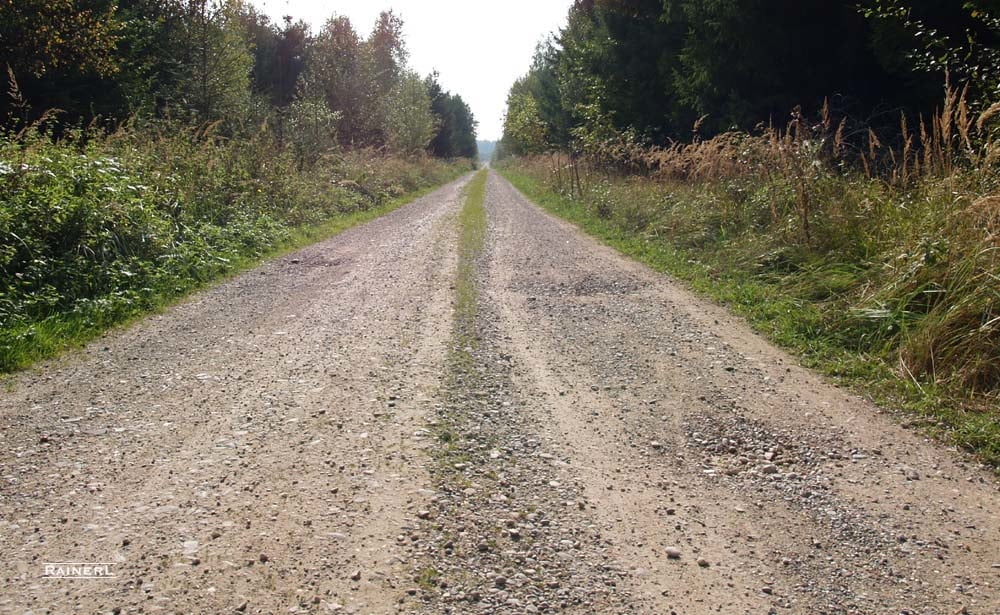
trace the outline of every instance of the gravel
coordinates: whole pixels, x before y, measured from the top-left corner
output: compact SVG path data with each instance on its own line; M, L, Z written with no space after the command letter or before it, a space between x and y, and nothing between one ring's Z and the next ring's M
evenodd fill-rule
M487 189L488 238L474 270L478 296L474 317L455 315L456 229L464 179L382 218L215 287L166 312L12 379L0 403L0 550L7 565L0 577L0 612L469 613L645 613L990 614L1000 612L1000 490L990 472L900 426L896 418L802 368L722 309L594 242L529 203L493 172ZM40 561L112 561L116 579L82 581L40 579Z

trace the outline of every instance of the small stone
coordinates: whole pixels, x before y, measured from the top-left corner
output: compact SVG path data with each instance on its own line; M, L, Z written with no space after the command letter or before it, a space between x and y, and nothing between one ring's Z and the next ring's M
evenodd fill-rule
M664 550L666 554L669 559L681 559L681 552L679 548L673 547L668 547Z
M417 512L417 517L420 519L425 519L425 520L430 518L431 514L429 510L421 510Z
M776 465L772 464L767 464L762 466L760 470L762 474L768 475L772 475L778 473L780 469Z
M350 579L353 581L360 581L362 576L362 573L360 569L358 569L351 575Z
M502 576L498 576L494 579L494 583L497 588L504 589L507 585L507 579Z
M259 561L262 563L267 563L269 560L269 555L263 553L259 555Z
M662 446L661 442L655 441L651 441L650 446L654 449L660 449Z
M248 601L245 600L239 605L234 609L238 612L245 612L248 606Z
M769 586L765 586L761 589L764 594L771 595L773 594L773 588Z
M698 558L697 560L697 564L699 567L706 568L710 566L710 562L706 559L704 558Z

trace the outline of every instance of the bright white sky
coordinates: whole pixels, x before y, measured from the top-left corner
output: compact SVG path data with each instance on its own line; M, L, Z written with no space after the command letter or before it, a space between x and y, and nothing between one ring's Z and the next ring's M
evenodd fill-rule
M458 94L470 105L479 124L478 139L497 140L501 135L506 96L511 83L528 70L536 44L546 35L564 26L571 0L252 0L253 4L262 9L277 24L286 13L310 23L315 33L333 13L348 16L359 33L364 37L369 33L380 11L390 8L404 20L406 41L410 54L410 65L423 76L438 69L441 83L445 89Z

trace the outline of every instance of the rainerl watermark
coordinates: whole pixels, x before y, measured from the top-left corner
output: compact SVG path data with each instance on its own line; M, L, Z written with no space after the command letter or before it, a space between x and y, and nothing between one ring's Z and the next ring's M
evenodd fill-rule
M113 563L101 562L45 562L43 566L43 578L89 579L97 579L116 578L112 568Z

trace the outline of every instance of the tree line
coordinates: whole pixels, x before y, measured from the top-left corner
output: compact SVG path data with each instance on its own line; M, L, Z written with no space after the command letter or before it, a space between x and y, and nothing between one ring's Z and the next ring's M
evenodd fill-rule
M265 123L297 140L304 153L338 145L345 148L381 148L406 154L424 152L443 158L475 157L475 118L460 96L442 89L436 74L421 77L409 68L401 18L390 11L382 12L368 36L362 36L346 16L332 16L315 34L307 23L287 17L277 24L242 0L0 0L0 56L6 64L9 94L0 104L0 117L11 130L47 118L56 133L71 126L100 126L110 130L124 122L179 121L192 125L213 125L215 130L231 137L257 129Z
M502 145L507 154L528 154L553 149L569 149L627 133L642 142L658 145L710 136L730 130L751 131L761 123L783 125L795 108L815 117L825 107L829 113L875 129L898 127L900 113L928 114L939 104L946 71L954 80L971 84L970 98L987 100L1000 93L1000 22L991 16L1000 14L1000 2L989 0L970 2L931 0L775 0L575 0L564 28L539 45L529 71L510 88Z

